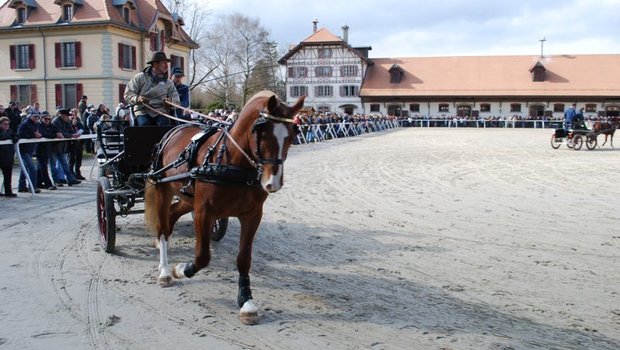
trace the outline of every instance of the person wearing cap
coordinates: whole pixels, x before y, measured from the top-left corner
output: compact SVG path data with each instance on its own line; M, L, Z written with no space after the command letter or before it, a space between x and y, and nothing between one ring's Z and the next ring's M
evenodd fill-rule
M27 172L21 171L18 184L18 192L28 192L28 187L26 179L26 175L30 178L30 183L34 188L34 192L39 194L40 190L36 188L37 180L37 166L32 158L36 147L36 143L19 144L19 148L21 156L21 161ZM39 120L40 116L39 113L34 112L30 112L25 120L18 126L18 135L20 139L37 139L42 137L42 136L39 130Z
M185 108L189 108L190 104L190 100L189 87L181 82L184 76L183 68L179 67L173 67L171 71L171 78L174 84L176 89L179 96L180 105ZM191 116L190 113L181 109L177 108L176 111L176 117L182 119L187 120L191 120Z
M8 197L16 197L16 194L12 192L12 173L14 161L14 147L11 143L7 145L0 145L0 165L3 175L4 192L0 195ZM14 140L14 136L13 132L10 128L10 121L8 117L2 116L0 119L0 141L10 140Z
M52 190L57 190L56 186L52 182L48 170L50 162L49 161L52 148L55 146L52 142L43 142L38 144L36 148L37 168L37 187ZM49 139L62 138L62 134L59 133L55 125L51 124L52 116L46 111L41 112L41 122L39 128L41 134L43 138Z
M157 125L169 125L168 118L146 107L145 104L161 113L170 114L170 106L166 103L170 101L179 105L179 97L173 82L168 79L168 62L172 61L167 58L165 52L155 52L150 61L147 62L148 66L141 72L135 75L128 83L125 90L124 98L128 103L133 104L138 126Z
M79 184L82 182L78 180L71 170L68 163L69 144L68 143L72 141L61 141L63 142L58 142L52 147L50 159L51 163L52 177L55 183L66 183L70 186ZM57 129L59 133L58 138L63 138L67 139L79 137L80 133L74 131L70 118L70 110L63 108L58 111L58 116L53 119L52 123Z

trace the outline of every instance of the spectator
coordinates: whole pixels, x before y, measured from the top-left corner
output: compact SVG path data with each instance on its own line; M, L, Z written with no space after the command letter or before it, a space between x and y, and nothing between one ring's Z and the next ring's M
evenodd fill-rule
M85 180L81 173L82 159L83 154L84 146L83 140L76 140L74 141L70 141L69 150L69 166L70 170L73 174L78 180ZM82 122L78 114L78 109L74 107L71 111L70 119L72 128L74 133L81 135L85 133L85 127Z
M86 113L88 106L87 102L88 98L86 95L83 95L80 100L77 107L78 113L78 115L81 120L83 125L87 125L87 117Z
M189 87L181 82L184 76L183 68L179 67L173 67L171 71L172 73L171 78L174 84L178 94L181 107L189 108L190 104L190 98ZM177 107L176 112L176 117L182 119L186 120L190 120L191 118L190 114L186 111L185 111Z
M48 171L51 148L54 145L50 142L43 142L38 144L36 148L37 166L37 187L49 190L56 190L57 188L52 182ZM51 115L45 110L41 115L40 132L43 138L52 139L62 137L61 133L60 136L57 129L51 122Z
M67 157L69 151L67 142L63 141L64 142L58 142L55 146L57 147L52 147L52 166L57 165L60 169L52 167L52 176L55 182L64 183L66 182L69 186L76 185L81 183L70 170ZM74 132L70 120L70 111L67 109L61 109L58 111L58 115L52 122L62 136L62 138L75 138L79 137L79 133ZM61 173L64 173L64 180Z
M28 192L28 187L26 177L30 178L30 185L32 185L35 193L40 193L40 189L36 188L37 180L37 166L34 162L33 155L36 147L36 143L27 143L23 144L20 144L19 148L21 156L21 161L27 172L21 171L20 174L18 186L18 192ZM18 126L18 135L20 139L37 139L42 137L42 136L39 130L39 121L40 115L35 112L31 112L23 122Z
M4 193L0 195L8 197L16 197L17 195L12 192L12 170L14 162L14 146L10 144L8 145L0 145L0 167L3 173ZM16 140L14 133L10 128L10 121L8 117L4 116L0 118L0 141L11 140Z
M11 101L10 103L9 101L9 107L5 112L10 121L10 129L14 132L12 133L17 134L17 130L22 121L21 116L21 112L19 107L19 103L15 101Z

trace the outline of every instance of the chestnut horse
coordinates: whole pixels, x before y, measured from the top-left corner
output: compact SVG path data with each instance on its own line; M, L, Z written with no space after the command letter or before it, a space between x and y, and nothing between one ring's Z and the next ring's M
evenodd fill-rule
M592 130L594 133L601 134L605 135L605 140L601 146L602 147L606 144L608 136L610 136L610 144L612 148L614 148L613 143L613 137L616 129L616 125L610 122L608 122L596 121L593 125Z
M164 166L159 179L149 180L145 192L145 218L148 228L156 234L160 255L158 283L163 287L171 285L175 279L190 278L210 263L210 234L215 221L220 218L237 217L240 223L240 236L239 249L236 261L239 274L237 299L240 310L239 317L244 324L252 324L258 321L257 309L252 300L249 274L251 263L253 241L263 215L263 205L269 194L277 191L283 186L283 164L296 133L292 118L303 105L305 97L301 97L293 106L288 107L278 99L273 92L263 91L252 97L243 108L238 118L228 131L223 128L196 147L196 164L185 163L176 167L169 166L186 155L188 145L202 134L200 126L186 125L173 128L162 140L153 167L155 171ZM175 224L180 217L194 210L194 224L196 241L194 261L170 267L168 260L168 242ZM215 178L208 176L217 172L220 176ZM180 200L172 204L175 194Z

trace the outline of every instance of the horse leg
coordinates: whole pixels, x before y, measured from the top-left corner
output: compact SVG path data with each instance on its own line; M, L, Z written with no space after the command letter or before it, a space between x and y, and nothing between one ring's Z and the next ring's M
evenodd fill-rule
M173 229L175 227L174 226L181 216L182 216L188 213L193 210L193 205L190 203L182 200L176 203L175 203L171 206L170 215L170 225Z
M163 287L167 287L173 284L172 274L170 269L168 257L168 242L172 232L172 227L170 221L170 204L172 200L172 194L169 187L167 186L160 191L156 191L155 196L160 204L157 208L157 214L160 219L157 228L157 240L159 244L160 258L159 268L160 272L158 279L158 284Z
M206 208L202 207L194 207L194 222L196 242L195 247L195 257L193 263L181 263L176 265L172 272L174 277L178 279L193 277L197 272L208 265L211 257L210 250L210 233L216 219L207 214Z
M237 302L240 308L239 317L242 323L248 325L256 324L258 321L258 309L253 302L252 293L251 294L249 271L251 267L253 241L262 218L262 208L249 216L239 217L241 227L239 249L237 260L237 267L239 274L238 286L239 286Z

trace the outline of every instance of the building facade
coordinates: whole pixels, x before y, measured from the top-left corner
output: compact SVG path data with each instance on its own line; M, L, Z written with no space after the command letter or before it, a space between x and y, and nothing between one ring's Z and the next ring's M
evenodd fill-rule
M559 118L572 103L584 108L585 117L606 116L620 116L620 55L495 56L368 58L368 48L353 48L347 43L348 27L344 26L342 39L323 28L317 30L315 19L312 35L290 50L279 62L286 66L287 102L293 102L298 95L307 95L306 107L320 111L407 116L420 118L479 117L510 118L514 117Z
M114 106L121 101L126 83L144 67L154 51L163 51L173 59L172 65L180 66L187 70L189 51L197 46L182 28L184 20L169 12L159 0L9 0L0 7L0 67L0 101L17 100L24 106L38 102L42 109L52 111L59 107L76 107L82 95L87 95L90 103Z
M316 30L318 21L314 20L313 33L291 50L277 62L286 66L286 80L287 102L292 102L302 95L306 96L306 106L321 112L361 113L363 109L359 94L362 83L370 62L367 57L370 47L354 48L347 44L348 26L343 26L343 38L339 38L324 28Z

